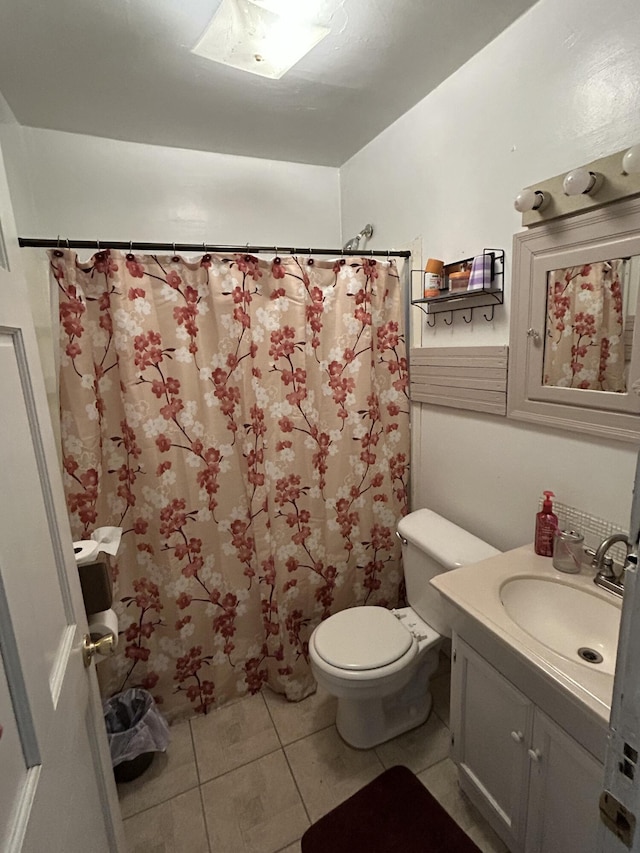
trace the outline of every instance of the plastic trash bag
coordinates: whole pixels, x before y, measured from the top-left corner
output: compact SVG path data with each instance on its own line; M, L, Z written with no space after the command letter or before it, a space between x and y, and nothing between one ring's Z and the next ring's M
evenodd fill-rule
M158 710L154 700L149 692L140 688L130 688L103 702L103 709L113 767L135 758L144 753L165 751L170 741L170 733L168 724Z

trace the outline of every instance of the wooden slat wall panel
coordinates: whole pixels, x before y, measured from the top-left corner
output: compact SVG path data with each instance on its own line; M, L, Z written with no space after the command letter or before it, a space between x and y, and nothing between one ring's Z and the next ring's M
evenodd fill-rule
M631 362L631 355L635 322L635 317L630 315L626 315L624 325L623 340L625 351L625 362Z
M508 346L491 347L414 348L410 351L410 396L412 401L496 414L506 416L506 406Z

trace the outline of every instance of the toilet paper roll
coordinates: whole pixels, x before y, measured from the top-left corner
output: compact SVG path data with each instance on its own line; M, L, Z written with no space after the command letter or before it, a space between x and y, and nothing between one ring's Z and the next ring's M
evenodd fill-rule
M91 616L88 621L90 635L92 640L95 641L110 634L113 636L113 648L116 649L118 642L118 619L116 614L111 608L97 613Z
M95 561L101 546L97 541L89 540L73 541L74 553L77 565L83 565Z

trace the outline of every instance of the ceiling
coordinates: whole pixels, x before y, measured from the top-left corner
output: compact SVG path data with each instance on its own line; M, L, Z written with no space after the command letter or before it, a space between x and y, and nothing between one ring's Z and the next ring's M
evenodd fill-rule
M534 4L535 0L316 0L317 23L330 27L331 33L280 80L266 79L207 60L191 53L221 0L0 0L0 89L20 124L131 141L338 167L428 93Z

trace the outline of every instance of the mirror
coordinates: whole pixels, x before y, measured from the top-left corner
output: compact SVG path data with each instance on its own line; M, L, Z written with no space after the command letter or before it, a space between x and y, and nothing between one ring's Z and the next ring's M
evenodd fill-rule
M615 202L604 207L533 227L514 236L514 253L507 413L509 417L626 441L640 441L640 344L635 326L640 284L640 199Z
M640 269L640 256L629 258L610 258L593 263L552 270L547 275L546 312L542 382L546 386L624 393L628 391L628 374Z

